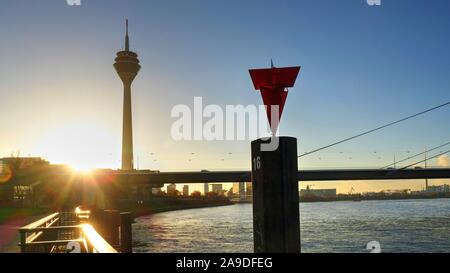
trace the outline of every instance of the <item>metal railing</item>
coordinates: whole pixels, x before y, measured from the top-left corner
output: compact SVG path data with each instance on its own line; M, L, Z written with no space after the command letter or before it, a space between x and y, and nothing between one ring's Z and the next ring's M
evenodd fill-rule
M72 212L54 213L35 222L19 229L20 235L20 245L22 253L117 253L118 251L111 246L91 225L85 222L89 219L88 212L82 212L78 211L73 213Z

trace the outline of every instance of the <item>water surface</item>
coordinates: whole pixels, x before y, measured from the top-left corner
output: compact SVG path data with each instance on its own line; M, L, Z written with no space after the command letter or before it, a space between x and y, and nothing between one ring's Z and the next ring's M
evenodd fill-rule
M383 252L450 252L450 199L434 199L432 200L368 201L356 202L300 203L302 252L366 252L365 248L369 241L379 241ZM138 218L133 226L134 246L134 252L203 252L207 253L228 252L253 252L252 204L240 204L231 206L185 210L169 212Z

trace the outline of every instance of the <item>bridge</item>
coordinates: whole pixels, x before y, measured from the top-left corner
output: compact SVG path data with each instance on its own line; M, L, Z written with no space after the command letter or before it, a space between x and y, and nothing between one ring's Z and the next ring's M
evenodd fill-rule
M186 183L193 184L197 183L232 182L252 182L251 171L222 171L200 172L133 172L111 171L97 171L91 175L101 181L103 177L115 176L124 183L139 184L162 184L173 183L177 184ZM450 178L450 168L431 168L427 169L405 169L401 170L393 169L369 169L319 170L306 170L298 171L297 178L299 182L316 181L339 181L362 180L396 180L419 179L441 179Z

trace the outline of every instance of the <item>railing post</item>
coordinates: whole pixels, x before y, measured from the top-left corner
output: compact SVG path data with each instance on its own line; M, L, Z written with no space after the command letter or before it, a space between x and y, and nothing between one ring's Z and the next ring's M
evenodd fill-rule
M105 216L104 218L105 213L104 210L96 209L91 211L89 219L89 223L93 226L96 231L103 236L105 236L104 220Z
M22 230L19 230L20 234L20 243L21 253L25 253L27 252L26 239L27 241L26 231Z
M298 183L297 174L298 170L297 143L297 139L290 137L280 137L271 139L273 144L278 140L278 147L272 151L265 151L269 142L261 139L252 142L252 164L253 210L254 240L254 251L257 253L300 253L300 235L299 202Z
M132 214L128 212L125 212L120 214L121 221L120 228L120 240L121 252L124 253L132 253L132 223L133 219Z

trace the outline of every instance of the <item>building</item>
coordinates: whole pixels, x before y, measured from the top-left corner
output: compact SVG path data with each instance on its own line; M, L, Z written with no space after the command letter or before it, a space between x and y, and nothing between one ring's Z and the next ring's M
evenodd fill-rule
M0 161L0 170L3 170L7 168L4 166L8 166L11 168L13 168L21 170L26 169L37 166L41 167L42 166L49 166L50 164L49 162L38 157L10 157L6 158L1 158Z
M446 184L445 185L433 186L427 186L425 193L445 193L450 192L450 186Z
M139 63L138 55L130 50L130 44L128 32L128 19L126 23L125 50L118 52L115 61L114 66L119 76L123 83L124 90L123 111L122 149L122 170L134 170L133 155L133 147L132 124L132 113L131 90L131 86L141 67Z
M219 195L223 195L223 185L221 184L213 184L212 187L212 192L213 192Z
M203 189L204 193L205 197L206 195L209 191L209 184L208 183L204 183L204 191Z
M167 195L170 195L175 196L176 194L176 186L175 184L171 184L167 186Z
M315 198L322 198L333 199L337 197L337 190L335 189L310 189L310 187L308 185L306 189L302 189L299 194L300 198L304 197Z
M252 183L251 182L247 182L245 183L246 189L246 196L247 198L252 197L253 193L252 187Z
M161 188L152 188L152 194L155 195L159 195L161 192Z
M189 186L188 185L184 185L183 188L183 196L189 196Z
M233 183L233 187L232 190L233 195L237 195L239 197L245 197L245 183L243 182L239 182L237 183Z

